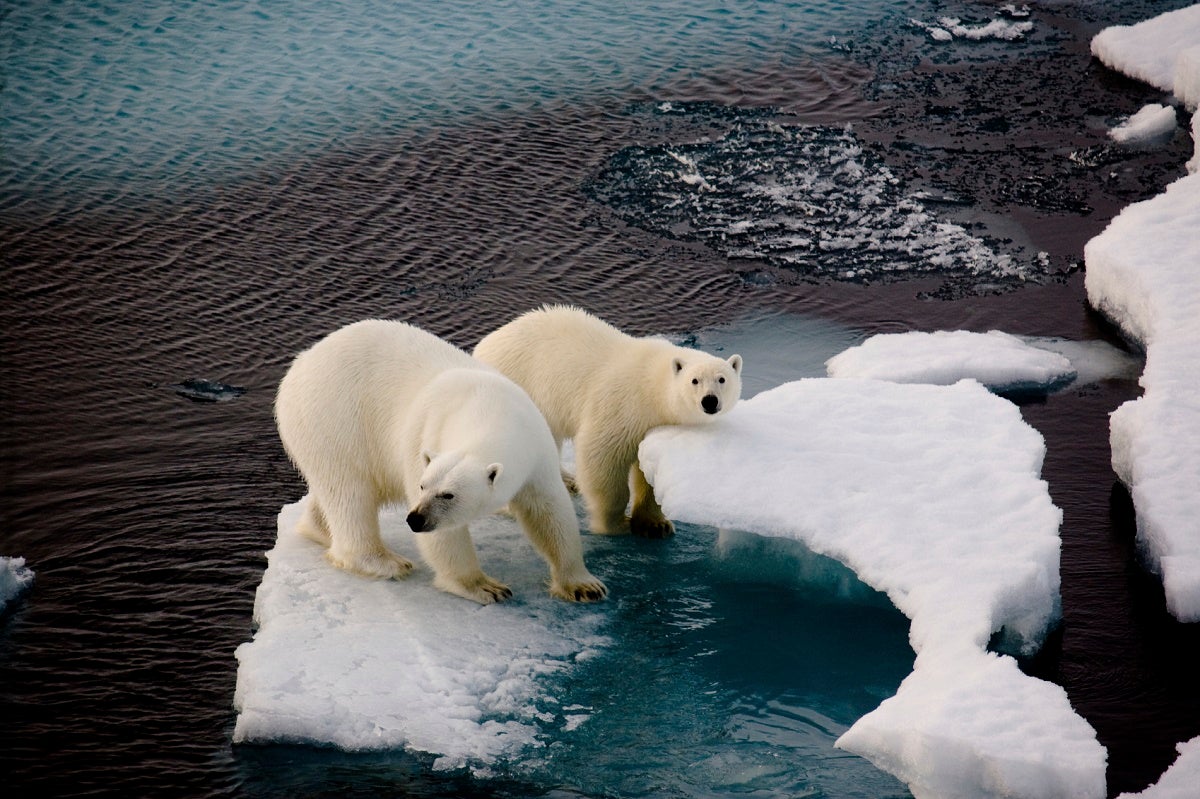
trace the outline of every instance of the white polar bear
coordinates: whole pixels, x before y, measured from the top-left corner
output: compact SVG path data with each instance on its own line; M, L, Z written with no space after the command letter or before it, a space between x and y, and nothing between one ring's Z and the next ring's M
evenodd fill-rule
M581 309L564 306L548 306L525 314L481 339L474 351L475 357L492 365L525 389L544 415L559 447L567 437L575 440L576 480L589 510L591 531L601 533L631 532L649 537L667 537L675 532L672 524L663 514L637 461L637 448L648 431L656 426L705 422L732 408L740 398L742 358L736 354L725 360L706 353L674 345L661 338L633 338ZM632 482L632 516L625 518Z
M401 322L368 320L340 328L297 357L280 383L275 410L278 429L286 451L307 482L310 494L297 531L329 548L326 557L334 566L371 577L404 577L414 565L386 548L379 535L378 512L382 503L405 502L422 558L433 568L437 588L486 604L512 596L510 590L481 571L467 525L474 520L508 505L551 570L551 594L569 600L592 601L605 597L606 586L586 570L574 507L561 480L556 447L547 423L521 388L456 347L420 329Z

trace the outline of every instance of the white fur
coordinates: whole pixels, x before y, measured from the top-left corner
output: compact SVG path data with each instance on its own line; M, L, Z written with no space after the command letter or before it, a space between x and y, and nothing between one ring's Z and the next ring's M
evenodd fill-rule
M452 345L409 324L369 319L337 330L297 357L279 386L275 416L284 447L308 484L309 500L297 530L329 548L326 557L334 566L368 576L389 578L406 576L413 564L385 547L380 536L377 511L385 503L404 503L423 526L416 538L421 555L434 571L436 587L485 604L509 597L510 590L482 572L467 527L472 521L508 505L551 570L551 594L570 600L602 599L606 587L588 572L582 559L579 529L570 498L560 479L556 449L547 424L530 399L518 386Z
M560 449L564 439L575 439L577 482L589 509L591 531L601 533L633 532L649 536L667 536L673 532L637 462L637 447L649 430L660 425L705 423L734 407L741 393L741 357L735 354L726 360L656 338L634 338L578 308L549 306L527 313L483 338L474 350L475 357L495 367L526 390L545 417ZM632 483L632 517L625 518ZM707 396L712 405L708 411L702 406Z

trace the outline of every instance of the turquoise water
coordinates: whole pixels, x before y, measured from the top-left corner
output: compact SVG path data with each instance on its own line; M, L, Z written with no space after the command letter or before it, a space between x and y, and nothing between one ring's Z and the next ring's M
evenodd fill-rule
M5 76L2 92L4 159L0 182L6 194L71 186L98 192L133 182L138 193L169 198L181 190L271 167L278 161L410 127L512 113L527 114L564 104L604 102L654 94L691 81L716 81L721 91L720 76L827 51L866 22L892 16L904 3L888 1L761 3L752 0L642 3L522 1L490 2L317 2L77 2L18 2L8 4L0 25Z

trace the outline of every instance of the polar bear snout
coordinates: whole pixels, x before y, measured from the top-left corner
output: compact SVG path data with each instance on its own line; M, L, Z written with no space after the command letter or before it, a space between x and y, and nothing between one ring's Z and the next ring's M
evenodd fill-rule
M703 397L701 401L701 405L705 413L712 415L718 413L720 406L719 398L713 394L708 394Z
M406 516L406 521L411 530L418 533L427 531L426 527L429 521L425 515L418 510L413 510Z

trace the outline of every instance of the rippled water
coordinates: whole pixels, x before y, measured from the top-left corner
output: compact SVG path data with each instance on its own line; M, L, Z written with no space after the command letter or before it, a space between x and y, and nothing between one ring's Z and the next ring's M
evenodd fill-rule
M1101 25L1135 20L1186 3L1054 4L1036 9L1030 40L936 49L919 25L947 12L986 22L991 6L939 2L571 4L259 3L10 2L0 13L0 255L6 296L0 304L3 509L0 554L25 556L38 581L0 629L0 766L16 795L331 795L394 793L513 796L637 792L629 783L585 783L568 757L521 781L432 774L426 761L406 754L364 756L294 747L230 747L236 646L250 637L253 599L279 507L303 493L278 444L270 417L274 387L292 355L334 327L368 315L409 318L465 347L516 313L546 300L579 302L633 332L704 333L734 320L812 317L812 325L777 324L779 348L794 346L798 364L810 364L826 323L861 332L962 327L1089 339L1112 335L1085 311L1078 267L1082 245L1122 205L1154 193L1179 170L1190 144L1182 133L1160 151L1122 152L1104 145L1104 125L1158 95L1090 64L1085 41ZM724 121L655 113L660 106L763 110L792 132L809 123L852 135L935 216L1030 264L1046 252L1042 284L1000 294L939 275L883 285L828 283L767 252L736 252L707 238L684 236L588 193L613 166L636 155L742 142ZM1045 475L1063 512L1063 628L1029 669L1060 683L1110 751L1110 789L1141 789L1174 758L1174 742L1199 735L1200 697L1192 679L1197 633L1167 618L1158 585L1138 567L1129 502L1108 468L1107 413L1138 390L1130 381L1093 384L1022 408L1048 441ZM713 595L708 624L690 646L754 653L750 670L649 653L648 674L691 663L689 676L720 694L689 730L716 730L756 751L806 729L830 731L845 719L789 680L764 639L769 622L857 613L836 603L816 608L796 585L757 584L698 565L695 580ZM869 670L859 654L832 646L820 625L798 629L832 660L788 662L803 671L843 662ZM836 786L836 763L816 758L807 764L818 784ZM903 674L852 672L846 683L880 686ZM737 627L771 598L778 604L759 626ZM685 795L717 785L686 786L687 773L663 778ZM904 632L886 613L875 641ZM702 532L670 552L715 546ZM761 786L796 777L764 770Z

